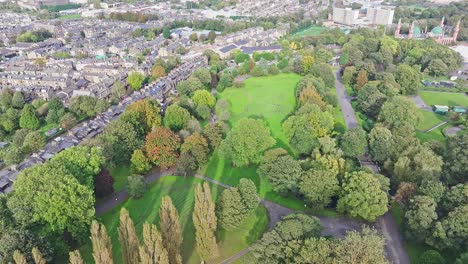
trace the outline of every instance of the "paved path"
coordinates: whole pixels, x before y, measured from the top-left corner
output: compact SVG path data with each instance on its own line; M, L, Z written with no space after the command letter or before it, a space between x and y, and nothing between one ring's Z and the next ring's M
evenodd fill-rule
M448 123L448 121L444 121L440 123L425 131L426 133L429 132L430 132Z
M353 109L350 101L351 97L347 94L346 89L342 82L341 81L341 76L339 71L338 69L335 73L336 80L335 81L335 87L337 94L338 99L343 115L345 119L346 126L348 129L358 127L358 123L354 109Z
M433 112L431 107L426 105L422 99L419 95L416 95L408 97L415 103L418 108L431 112Z

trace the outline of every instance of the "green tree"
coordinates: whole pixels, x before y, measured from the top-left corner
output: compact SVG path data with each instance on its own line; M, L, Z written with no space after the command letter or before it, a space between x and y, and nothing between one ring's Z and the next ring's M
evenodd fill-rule
M182 258L180 253L182 242L182 231L177 210L174 206L170 197L166 196L162 198L161 206L159 210L160 223L162 240L167 250L170 262L178 264L182 263Z
M427 250L421 255L419 260L418 263L425 264L444 264L446 263L445 260L439 252L435 250Z
M366 70L362 69L358 72L356 79L356 83L354 87L355 89L355 90L359 91L367 82L368 84L368 74Z
M24 140L22 148L25 153L28 153L35 152L41 149L45 144L45 140L43 136L38 132L36 131L32 131L27 134L24 138Z
M151 165L149 161L144 154L142 150L138 149L134 151L131 158L132 169L137 173L144 173L148 172L151 168Z
M201 83L205 85L209 85L210 84L212 79L209 70L205 68L199 68L195 70L192 75L193 76L199 79Z
M245 206L246 211L249 213L255 211L258 206L259 202L259 197L257 191L257 189L253 181L249 179L243 178L239 181L238 187L242 200L242 201Z
M338 201L337 208L339 212L348 212L351 216L363 218L364 220L373 221L379 216L383 215L388 210L387 207L388 201L387 194L381 190L381 185L378 179L373 174L362 171L345 174L342 185L342 192Z
M416 94L421 80L421 73L416 69L410 66L405 64L402 64L398 66L396 71L395 78L397 82L401 87L401 93L404 95L412 95Z
M14 92L11 102L12 107L19 109L22 109L25 103L24 97L22 93L23 92L18 91L16 92Z
M303 73L308 74L310 70L313 65L314 65L315 61L314 57L309 55L307 55L303 57L301 61L301 65Z
M374 161L383 162L394 157L396 155L395 150L393 136L391 131L384 127L380 126L375 126L369 134L369 146L371 155Z
M210 121L210 123L206 125L203 129L203 134L204 136L207 140L209 144L211 150L213 151L218 147L221 142L223 138L224 134L223 128L220 122L211 123Z
M60 118L60 122L59 123L61 128L65 130L68 130L74 127L77 123L77 121L74 115L70 113L66 113Z
M129 175L127 179L127 187L129 195L134 198L141 198L145 192L147 188L146 183L143 176L139 175Z
M425 145L417 145L409 147L402 152L394 164L393 173L397 180L402 181L415 182L419 183L424 180L438 180L442 167L443 162L440 156L436 155L430 148Z
M324 63L316 63L311 67L310 72L312 75L323 80L327 88L328 87L334 87L335 83L335 76L332 69L328 64Z
M143 244L139 248L139 263L144 264L169 264L169 258L168 253L163 243L162 237L158 230L156 226L148 223L143 223Z
M97 221L93 221L90 232L91 234L90 238L92 243L94 263L99 264L113 264L112 247L112 243L108 234L107 233L106 228L103 224L99 224Z
M40 125L40 121L39 120L36 116L34 108L29 104L26 104L21 112L20 121L19 119L19 124L21 128L25 128L33 130L37 129Z
M195 228L195 234L197 251L201 259L204 260L214 257L218 255L218 246L216 240L215 232L217 228L217 218L215 212L215 205L212 200L211 191L208 184L206 182L202 185L198 184L195 190L195 207L193 213L193 220Z
M465 250L468 246L468 231L467 233L468 220L466 216L468 213L468 206L466 203L456 208L453 211L449 212L446 218L441 221L441 229L444 231L440 233L434 232L436 234L434 238L440 248L445 248L455 250Z
M360 110L370 117L372 118L376 118L382 106L387 99L386 95L379 91L375 82L368 82L359 90L357 100L359 110Z
M233 230L237 228L245 219L246 215L245 214L246 210L240 194L238 188L230 188L226 189L222 192L219 204L220 209L219 210L218 216L220 224L225 230Z
M191 76L186 80L179 83L176 88L177 92L183 95L186 95L191 97L195 91L203 89L203 85L201 81L196 77L195 76Z
M385 126L391 130L396 127L399 127L408 124L414 127L418 125L420 119L420 115L417 108L413 102L408 99L400 96L396 96L391 98L386 102L383 105L378 116L378 121L383 123Z
M410 205L408 211L404 214L407 221L407 225L412 237L420 240L425 238L429 233L433 227L433 223L437 220L437 216L436 209L437 203L431 197L427 196L416 196L410 201Z
M434 59L433 61L432 59L427 68L427 69L431 75L436 76L442 76L447 74L449 70L446 64L440 59Z
M340 147L344 153L348 157L356 157L363 156L366 151L367 145L366 132L360 127L352 128L348 130L343 134L341 138Z
M212 108L215 106L216 100L214 96L209 92L206 90L198 90L196 91L195 91L192 97L193 102L197 105L205 105L211 108Z
M145 79L144 75L139 72L132 72L128 75L127 80L127 81L130 87L135 91L141 89L142 86Z
M208 156L209 150L207 141L200 133L196 132L191 135L187 137L181 147L181 153L188 153L192 155L196 160L199 166L205 164L208 160Z
M179 174L182 176L193 176L198 168L198 163L196 159L189 153L182 153L179 157L176 164L177 172Z
M56 123L58 123L65 113L65 109L63 105L57 98L53 98L47 103L48 110L46 118L46 122L49 124Z
M352 231L348 232L344 240L339 243L335 250L336 260L335 258L336 263L351 263L374 264L384 264L388 263L385 256L385 239L376 232L378 231L365 227L362 232Z
M345 85L352 85L354 78L354 77L356 74L356 68L353 66L347 66L344 71L342 76L342 80Z
M118 103L122 97L126 94L126 89L124 83L123 83L119 81L115 81L111 88L111 99L114 103Z
M207 38L210 43L214 43L215 37L216 39L216 34L212 29L208 34Z
M172 130L177 131L186 128L187 124L190 119L190 113L185 109L175 104L171 104L166 110L164 118L164 125Z
M454 137L450 137L447 139L445 148L443 154L443 159L444 163L442 171L443 173L443 177L448 184L453 185L460 183L467 182L468 180L468 148L466 147L468 144L468 135L459 135Z
M133 124L127 121L123 118L119 118L110 122L104 130L102 135L100 137L104 142L104 146L103 148L107 150L103 152L110 161L117 164L127 162L129 161L134 150L140 148L144 142L141 138L146 133L137 130Z
M333 197L337 195L339 188L339 184L337 176L333 171L323 170L317 170L313 169L303 173L301 180L299 184L299 190L301 194L303 194L308 204L316 208L320 208L326 206L331 203Z
M270 135L270 131L265 126L263 121L247 118L243 118L238 123L238 125L231 130L221 144L220 149L220 154L232 160L234 166L239 167L251 164L257 164L260 162L260 158L263 152L275 144L275 140Z
M134 224L131 218L130 218L128 210L123 207L120 211L120 221L118 229L118 235L122 250L122 258L124 263L130 264L139 262L139 242L136 233Z

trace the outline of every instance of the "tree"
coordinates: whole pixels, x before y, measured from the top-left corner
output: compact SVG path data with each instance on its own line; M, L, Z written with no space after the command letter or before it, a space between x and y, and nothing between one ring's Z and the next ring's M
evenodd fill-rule
M32 252L33 257L35 264L46 264L46 261L43 256L39 249L37 247L33 247Z
M362 69L358 72L356 79L356 85L354 86L355 90L359 91L368 81L368 74L366 70Z
M299 162L291 157L287 153L284 149L273 149L265 152L257 172L261 177L266 177L272 186L274 191L279 193L283 195L290 193L296 193L298 181L302 173L302 169Z
M146 138L145 149L148 159L158 166L165 168L175 165L178 155L177 151L180 147L180 141L179 137L170 130L166 128L158 127L153 131L148 134Z
M360 217L367 221L374 221L379 216L383 215L387 210L388 199L386 193L381 190L381 185L378 179L373 174L362 171L345 174L342 185L342 192L338 201L337 208L339 212L347 212L354 217Z
M4 89L0 94L0 105L2 109L3 113L4 112L11 107L12 103L13 91L12 91L9 89Z
M432 59L427 68L428 72L434 76L442 76L447 74L449 70L446 64L440 59L434 59L433 61Z
M446 263L445 260L438 251L434 250L427 250L421 255L419 260L418 263L425 264L444 264Z
M205 85L209 85L211 82L212 78L209 70L205 68L199 68L195 70L192 75L193 76L200 80L201 83Z
M141 89L142 86L145 78L144 75L139 72L132 72L128 75L127 80L127 81L131 88L136 91L140 89Z
M295 252L297 252L293 257L293 262L298 264L317 263L334 263L334 248L336 247L336 243L323 237L317 238L311 237L313 238L308 238L304 241L302 245L297 245L301 248Z
M437 218L436 208L437 204L431 197L427 196L421 196L419 195L410 200L410 205L408 211L404 214L407 221L407 225L411 234L410 236L420 240L425 238L429 233L433 227L433 223Z
M143 174L147 172L151 169L151 165L149 161L146 157L142 150L138 149L134 151L131 158L132 169L137 173Z
M395 141L394 143L392 132L388 129L384 127L380 126L375 126L369 134L369 143L370 153L374 161L383 162L394 157L396 149L395 148Z
M312 87L307 87L301 91L298 100L299 106L302 106L308 103L317 105L323 110L325 110L327 106L327 103L323 101L323 100L319 93Z
M63 105L57 98L54 98L49 101L47 105L48 109L46 119L47 124L58 123L62 117L65 113L65 109Z
M414 127L418 125L420 119L420 115L414 103L408 99L404 97L400 96L396 96L391 98L386 102L383 105L378 116L378 121L391 130L396 127L399 127L408 124Z
M246 215L245 214L246 210L240 194L238 188L230 188L226 189L222 192L219 204L220 209L219 210L218 216L221 226L226 230L233 230L237 228L245 219Z
M400 182L396 193L395 196L395 200L405 205L407 205L409 201L417 191L417 186L415 183L407 182Z
M191 76L186 80L179 83L176 88L177 92L183 95L186 95L191 97L195 91L203 89L203 85L201 81L197 78L195 76Z
M93 251L93 257L96 264L113 264L112 248L112 244L110 238L107 233L106 228L103 224L99 224L97 221L93 221L90 232L91 234L90 238L92 243Z
M221 142L223 138L224 133L223 128L220 122L216 122L214 123L210 123L206 125L203 129L203 134L204 136L207 140L209 144L210 149L213 151L218 147Z
M201 104L199 106L198 104L195 110L195 111L198 117L202 120L208 120L210 118L211 114L211 110L208 106Z
M32 131L27 134L24 138L23 146L22 147L24 152L27 153L35 152L41 149L45 144L45 140L43 136L37 131Z
M74 115L70 113L65 113L61 118L59 124L60 122L60 127L65 130L68 130L74 127L77 123L77 121Z
M354 76L356 73L356 68L353 66L347 66L344 71L342 76L342 80L345 85L352 85L354 77Z
M120 101L122 97L126 94L126 89L124 83L123 83L119 81L115 81L111 88L111 97L112 101L116 103Z
M139 242L136 233L133 221L132 220L129 215L129 212L123 207L120 211L120 221L118 229L118 235L122 250L122 256L123 262L127 264L138 263L139 261Z
M197 105L205 105L211 108L212 108L215 106L216 100L214 96L209 92L206 90L198 90L196 91L195 91L192 97L193 102Z
M142 146L143 142L142 137L146 134L145 131L141 131L137 130L133 124L125 120L122 114L121 118L111 121L105 128L103 133L100 137L103 141L103 148L107 150L103 152L112 163L123 163L129 161L134 150L138 149ZM140 123L140 128L144 127Z
M397 82L401 87L401 93L404 95L412 95L416 94L421 80L421 76L420 71L408 65L404 64L400 64L397 68L395 76L395 78Z
M124 113L120 118L127 119L135 128L143 126L143 130L145 134L149 132L152 128L156 126L160 126L162 123L160 112L161 111L158 101L146 99L142 99L144 100L139 100L133 103L127 107ZM128 115L132 113L136 114L136 121L130 121L131 117Z
M164 27L163 30L163 36L165 39L169 39L170 37L170 33L171 35L170 29L168 27Z
M443 173L443 177L448 184L453 185L460 183L467 182L468 180L468 148L465 147L468 145L468 135L458 135L460 136L450 137L447 140L445 149L443 153L443 157L444 163L442 171Z
M175 104L171 104L166 110L164 118L164 125L172 130L177 131L186 128L187 124L190 119L190 113L185 109Z
M349 263L372 264L384 264L388 263L385 257L385 241L384 237L380 236L375 229L372 229L365 227L361 233L353 230L353 231L348 232L344 240L339 243L335 250L336 260L335 258L336 263Z
M49 161L50 166L63 167L68 174L73 175L79 182L79 183L92 189L93 189L94 177L96 175L100 172L103 165L105 161L101 149L93 147L81 146L77 146L66 149L57 154Z
M38 128L39 128L40 122L38 118L37 118L33 107L29 104L26 104L21 112L21 116L19 122L20 127L29 129L34 130Z
M299 190L301 194L303 194L308 204L316 208L320 208L326 206L331 203L333 197L337 195L339 188L339 184L337 176L333 171L325 170L319 170L313 169L306 172L305 171L301 177L301 180L299 184Z
M379 91L379 90L375 84L375 82L368 82L359 90L358 95L357 101L359 109L367 115L372 118L376 118L382 106L387 99L387 96Z
M415 145L407 148L402 152L394 164L393 173L397 180L420 183L424 180L438 180L442 167L443 162L440 156L436 155L427 145Z
M303 73L308 74L310 70L315 61L314 57L309 55L307 55L302 58L301 65Z
M24 97L22 93L23 92L17 91L15 92L14 93L11 102L12 107L19 109L22 109L25 103Z
M357 157L362 156L366 152L367 144L366 134L364 130L360 127L355 127L357 128L352 128L348 130L343 134L341 138L340 147L344 153L348 157Z
M237 126L233 128L222 142L220 148L220 154L232 160L233 164L237 167L246 166L250 164L258 164L260 161L261 154L266 150L275 144L275 140L270 135L270 131L265 126L263 121L248 118L244 118L239 121Z
M214 43L214 41L216 37L216 33L212 30L208 33L207 39L208 39L210 43Z
M193 42L198 41L198 36L196 32L192 33L189 37L189 40Z
M89 96L73 96L70 101L69 110L77 116L80 117L91 117L106 110L108 107L108 102Z
M243 178L239 181L238 187L242 200L243 203L248 214L256 210L258 206L259 202L259 197L257 191L257 189L253 181L249 179Z
M95 201L92 189L82 185L71 175L62 168L56 168L46 165L37 165L21 171L14 184L15 193L8 200L9 207L15 208L15 218L23 224L43 223L45 228L50 231L61 232L67 231L76 239L82 239L95 215L94 204Z
M196 132L191 135L187 137L181 147L181 153L188 153L192 155L196 160L199 165L205 164L208 160L208 156L209 150L207 141L200 133Z
M438 247L443 249L445 248L459 251L468 248L468 231L467 233L468 220L466 216L468 213L468 204L464 204L456 207L453 211L449 212L447 216L439 225L442 232L440 234L436 231L434 232L435 234L434 240L436 241ZM436 224L436 230L438 229Z
M198 164L197 161L191 154L187 153L182 153L179 157L176 164L177 172L179 174L182 176L193 176L198 168Z
M146 190L146 183L143 176L139 175L129 175L127 179L127 187L129 195L134 198L141 198L145 192Z
M310 73L314 76L323 80L327 88L328 87L334 87L335 83L335 76L332 69L331 68L328 64L324 63L317 63L312 66L310 70Z
M193 220L195 228L195 232L197 251L201 259L205 260L218 255L218 245L217 247L215 232L217 228L217 218L215 212L215 205L212 199L211 192L208 184L205 182L202 187L200 183L196 186L195 193L195 207L193 213Z
M143 244L139 248L139 255L140 259L139 263L144 264L169 264L169 258L168 253L163 243L162 237L157 229L156 225L152 225L148 223L143 223Z
M84 264L84 262L79 251L80 250L77 250L69 252L69 264Z
M446 186L442 183L438 181L426 180L427 181L423 181L418 190L418 194L426 196L433 198L435 202L437 205L445 195L447 191L447 190Z
M13 257L16 264L27 264L27 262L26 258L20 251L16 250L13 253Z
M180 254L181 247L182 243L182 231L177 210L174 206L170 197L166 196L162 198L161 206L159 212L161 232L162 240L167 250L170 262L171 263L182 263L182 258Z
M159 65L154 66L151 72L151 76L152 75L154 79L158 79L162 77L166 76L166 72L165 68Z
M296 114L289 117L282 125L284 133L294 149L301 154L310 154L313 148L318 147L318 138L320 138L330 134L334 126L334 116L328 111L323 112L318 105L306 104L299 109Z
M95 176L94 181L94 192L96 196L96 197L101 198L105 197L113 193L114 189L113 187L114 179L107 170L103 169L100 173Z

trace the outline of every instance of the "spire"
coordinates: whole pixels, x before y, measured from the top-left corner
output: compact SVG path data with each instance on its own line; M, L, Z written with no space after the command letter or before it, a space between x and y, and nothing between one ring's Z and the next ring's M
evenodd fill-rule
M460 24L461 20L458 20L458 21L454 30L453 37L453 42L456 42L457 40L458 35L460 27Z
M443 17L440 23L440 27L443 28L444 27L445 17Z
M394 34L395 38L398 38L400 36L401 24L401 17L398 22L397 27Z
M413 38L414 25L414 21L413 21L410 26L409 31L408 38L411 39Z

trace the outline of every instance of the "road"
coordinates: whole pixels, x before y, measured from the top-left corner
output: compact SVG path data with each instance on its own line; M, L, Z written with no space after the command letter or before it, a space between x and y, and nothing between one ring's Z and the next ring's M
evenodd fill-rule
M408 255L403 246L403 241L397 224L390 211L377 219L377 226L382 235L385 237L386 243L386 251L387 257L393 264L408 264L410 263ZM335 85L339 101L344 117L347 128L354 128L358 126L358 124L355 112L351 105L351 97L347 95L346 89L341 81L341 77L339 71L335 71L336 80ZM419 107L425 109L425 106L421 98L412 98Z
M335 81L335 87L337 94L338 99L343 115L345 119L346 126L349 130L349 128L354 128L359 126L356 116L356 114L351 104L351 97L348 95L345 87L341 81L341 76L339 71L338 69L335 73L336 80Z

